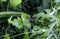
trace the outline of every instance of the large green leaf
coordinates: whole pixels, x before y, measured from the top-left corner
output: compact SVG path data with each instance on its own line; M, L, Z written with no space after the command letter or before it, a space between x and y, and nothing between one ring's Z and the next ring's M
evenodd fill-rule
M10 5L13 7L15 7L21 3L23 1L21 0L8 0L10 1Z

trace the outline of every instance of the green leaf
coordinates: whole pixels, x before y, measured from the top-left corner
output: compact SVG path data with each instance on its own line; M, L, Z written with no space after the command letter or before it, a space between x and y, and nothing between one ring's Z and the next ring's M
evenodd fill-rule
M0 2L4 2L8 0L0 0Z
M51 9L44 9L47 13L47 14L51 13Z
M15 21L13 25L14 25L19 28L19 29L23 27L23 25L22 21L18 16L18 19L14 19L14 21Z
M9 34L5 34L4 37L4 39L10 39Z
M39 18L41 17L42 20L40 21L43 21L43 19L47 18L48 20L49 16L43 12L41 12L32 16L35 17L35 20L41 20Z
M42 35L42 37L47 37L49 34L47 31L43 33L45 34Z
M22 12L21 16L23 23L23 25L27 27L27 28L31 27L31 25L29 21L30 17L30 15L23 13Z
M26 32L28 32L28 29L26 29L25 28L24 33L26 33L28 34L25 34L25 35L23 39L29 39L29 34Z
M18 16L16 20L15 18L12 22L11 18L12 20L12 16L8 19L8 23L12 24L13 25L19 29L23 27L23 25L22 21Z
M32 27L34 28L33 29L37 31L40 30L40 27L36 25Z
M13 24L13 21L10 19L12 19L12 15L8 20L8 23Z
M8 0L10 1L10 5L13 7L15 7L19 5L20 3L21 5L22 0Z

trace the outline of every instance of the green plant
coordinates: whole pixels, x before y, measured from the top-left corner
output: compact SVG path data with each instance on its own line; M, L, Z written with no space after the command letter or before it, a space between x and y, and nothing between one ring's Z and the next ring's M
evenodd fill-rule
M60 0L51 0L51 4L50 7L52 8L44 8L49 5L47 4L46 4L47 2L48 1L44 0L42 5L40 5L41 6L43 5L44 6L43 9L40 9L42 10L38 12L40 13L36 12L38 13L34 12L38 10L35 9L37 8L35 5L36 2L37 4L36 5L38 4L39 5L39 1L40 2L42 1L36 0L38 1L30 0L31 1L26 0L25 2L21 0L17 1L18 0L8 0L10 1L4 0L0 0L0 7L2 7L0 10L0 29L1 27L0 31L1 30L0 34L0 38L3 39L60 39ZM17 11L22 9L21 8L23 9L21 10L26 9L27 11L26 12L24 11L23 13L22 11L20 12L21 11ZM29 9L25 8L28 6L30 6L30 8L32 9L30 12ZM28 5L27 3L28 2L32 5ZM28 13L28 11L27 13L28 10L29 12L31 14L26 14ZM44 3L47 5L45 7ZM35 6L33 8L31 6ZM23 6L24 3L25 6ZM33 12L33 15L30 15L32 14ZM5 4L6 1L6 6ZM19 5L20 3L20 7ZM41 7L39 7L41 8L43 7ZM16 10L17 8L18 10Z

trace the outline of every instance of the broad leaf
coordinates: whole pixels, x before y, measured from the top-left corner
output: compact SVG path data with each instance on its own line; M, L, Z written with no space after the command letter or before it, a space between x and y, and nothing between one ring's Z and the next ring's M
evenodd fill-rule
M13 7L15 7L21 3L23 1L21 0L8 0L10 1L10 5Z

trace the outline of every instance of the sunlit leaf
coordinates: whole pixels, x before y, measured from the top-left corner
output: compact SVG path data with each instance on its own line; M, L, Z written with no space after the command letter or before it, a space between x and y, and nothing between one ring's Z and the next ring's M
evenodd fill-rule
M10 39L9 34L5 34L4 37L4 39Z
M19 29L23 27L23 24L21 19L20 18L18 19L14 19L14 24L12 25L14 25L19 28Z
M8 0L10 1L10 5L13 7L15 7L21 3L23 1L21 0Z
M12 19L12 15L8 20L8 24L9 23L13 24L13 21L10 19Z
M18 16L17 19L12 20L12 16L8 19L8 23L9 23L20 29L21 27L22 29L23 25L22 21Z

